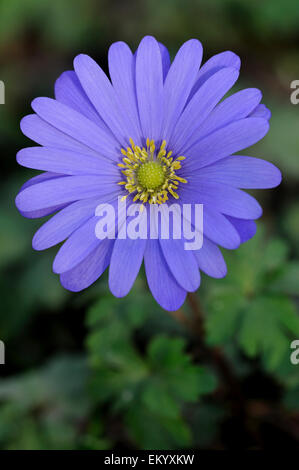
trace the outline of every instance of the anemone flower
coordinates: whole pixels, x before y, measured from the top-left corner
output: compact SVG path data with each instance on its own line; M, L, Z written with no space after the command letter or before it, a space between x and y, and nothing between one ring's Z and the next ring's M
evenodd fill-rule
M109 288L116 297L123 297L130 291L143 261L149 287L155 300L166 310L177 310L185 300L186 293L194 291L200 286L200 271L215 278L226 276L226 265L218 245L227 249L235 249L254 235L256 230L255 220L262 215L262 209L256 200L241 189L258 189L276 187L282 179L279 170L269 162L236 153L258 142L268 132L271 113L261 102L261 92L254 88L245 89L222 99L239 78L240 60L233 52L227 51L214 56L202 65L202 46L198 40L192 39L184 43L171 64L167 48L148 35L142 39L135 55L123 41L112 44L108 56L110 80L96 62L82 53L74 59L74 71L65 71L55 83L55 99L40 97L32 101L33 113L22 119L21 128L24 134L40 145L21 150L16 157L20 165L44 172L25 183L16 198L16 204L23 217L34 218L54 215L42 225L33 237L33 249L43 250L63 242L54 260L53 270L60 275L61 284L70 291L81 291L95 282L109 266ZM98 238L95 229L98 220L96 209L100 203L115 207L121 197L142 210L151 207L164 210L174 203L179 206L203 204L203 243L200 249L186 251L183 238L121 238L116 230L115 237Z

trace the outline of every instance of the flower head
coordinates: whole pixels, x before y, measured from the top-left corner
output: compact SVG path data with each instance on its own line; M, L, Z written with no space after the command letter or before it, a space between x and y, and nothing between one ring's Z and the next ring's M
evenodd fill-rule
M18 164L44 172L25 183L16 199L17 208L25 217L34 218L55 214L35 233L32 246L37 250L42 250L63 242L54 260L53 270L60 275L62 285L72 291L79 291L93 284L109 265L109 285L113 294L119 297L126 295L132 287L143 261L150 290L155 298L165 309L175 310L183 303L187 292L196 290L200 283L200 270L217 279L226 275L226 266L219 247L234 249L255 235L255 220L261 216L262 209L254 198L240 189L276 187L282 176L277 168L264 160L235 154L263 138L269 127L270 111L261 103L261 92L253 88L242 90L222 100L239 76L240 60L234 53L227 51L214 56L202 65L202 47L200 42L193 39L184 43L171 64L167 49L152 37L144 37L134 55L124 42L113 43L109 51L109 80L98 64L86 55L76 56L73 71L64 72L55 83L55 99L37 98L31 103L35 113L25 117L21 123L23 133L40 145L22 150L17 155ZM103 203L116 208L120 199L136 205L143 214L150 208L163 214L170 205L203 204L203 246L199 249L186 251L183 239L155 237L121 238L119 219L114 237L98 238L95 229L98 219L96 208Z
M125 180L118 183L124 186L128 193L125 197L129 194L134 193L133 203L139 199L142 204L148 202L151 204L163 204L168 200L170 195L177 199L179 198L178 194L174 191L178 189L179 183L187 183L185 179L177 175L177 170L181 169L181 162L186 157L180 156L174 159L172 156L172 151L166 152L166 141L163 140L159 150L155 152L156 148L154 140L146 139L146 147L141 148L135 144L131 138L130 141L131 146L127 150L121 149L124 156L123 163L118 164L125 176Z

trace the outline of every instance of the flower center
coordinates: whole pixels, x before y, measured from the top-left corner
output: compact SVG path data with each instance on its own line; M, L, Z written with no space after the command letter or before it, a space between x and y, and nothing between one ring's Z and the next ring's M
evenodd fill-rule
M156 146L153 140L146 139L146 147L142 148L136 145L132 139L130 139L131 146L126 149L121 149L121 153L124 155L123 162L117 165L121 168L125 179L117 184L123 185L128 192L122 199L127 198L130 193L136 193L133 199L134 202L139 200L143 203L149 202L151 204L161 204L165 202L169 199L169 194L178 200L179 196L176 192L180 183L187 183L186 179L182 178L176 174L177 170L181 169L181 163L186 157L180 156L174 159L171 151L166 152L166 142L164 139L159 150L156 152Z
M145 163L138 168L136 172L137 180L140 185L146 190L153 190L159 187L164 183L165 179L165 174L162 166L159 162L155 161L150 161Z

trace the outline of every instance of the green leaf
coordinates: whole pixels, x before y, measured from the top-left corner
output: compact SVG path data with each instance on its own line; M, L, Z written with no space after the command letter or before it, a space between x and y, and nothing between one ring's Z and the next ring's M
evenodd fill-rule
M276 292L282 293L290 295L299 296L299 261L295 260L287 263L277 278L270 287L271 291Z
M299 336L299 318L292 302L287 297L271 296L258 298L253 301L247 311L243 318L239 336L239 344L246 354L251 357L262 355L266 368L273 370L280 364L289 348L291 334Z
M235 289L228 288L220 290L216 295L212 296L207 302L208 312L206 319L206 324L207 342L212 345L217 345L224 344L231 339L238 327L240 316L248 304L247 299L241 295L236 295Z
M159 369L163 369L164 367L168 369L178 368L182 366L189 362L188 356L184 355L183 351L185 344L184 340L181 338L168 338L163 335L159 335L152 340L149 346L148 351L148 356L150 361L153 366Z
M201 395L210 393L216 388L216 381L214 375L204 368L193 364L189 355L185 352L186 344L182 338L169 338L164 335L158 335L151 340L144 354L136 348L133 339L134 335L140 324L140 320L136 321L135 313L130 312L130 303L125 304L122 312L118 311L115 300L111 304L108 298L97 303L89 312L88 323L91 330L87 342L91 366L93 370L92 387L93 396L96 402L109 407L111 413L119 413L124 417L130 428L129 432L136 443L143 448L151 448L164 445L168 448L174 448L187 445L191 442L191 433L183 418L183 409L186 404L197 401Z
M0 448L29 449L75 449L81 447L79 430L80 423L88 420L92 404L87 393L87 383L89 375L86 361L84 357L74 355L57 357L40 369L13 377L0 380Z
M264 248L262 257L261 262L265 269L265 270L270 271L280 268L286 260L288 253L288 249L287 245L283 240L275 238L269 241Z
M180 417L180 407L177 402L166 389L163 383L152 381L145 385L145 389L141 396L141 399L145 406L153 413L173 419Z
M192 439L190 430L181 416L179 416L172 418L161 414L158 416L152 413L142 404L135 402L133 406L128 411L125 416L125 420L131 437L138 446L143 449L170 449L183 448L191 445Z
M148 349L149 366L153 373L163 379L166 385L173 395L179 399L188 402L196 401L200 395L210 393L216 388L216 381L215 376L203 367L197 366L192 363L189 355L184 352L185 344L183 339L170 338L160 335L152 340Z

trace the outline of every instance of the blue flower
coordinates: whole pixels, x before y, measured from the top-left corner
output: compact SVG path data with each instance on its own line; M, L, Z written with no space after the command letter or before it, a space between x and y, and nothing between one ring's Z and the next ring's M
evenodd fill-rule
M202 65L202 46L198 40L192 39L183 44L171 64L167 49L152 37L144 37L134 55L123 41L111 45L108 58L111 82L96 62L83 53L74 59L74 71L64 72L55 83L55 99L37 98L31 103L35 113L27 116L20 122L23 133L40 145L21 150L17 156L18 164L44 172L25 183L16 199L17 208L25 217L34 218L54 214L36 233L33 239L33 248L41 251L64 241L54 260L53 270L60 275L62 285L73 292L85 289L97 280L109 265L109 287L115 296L124 297L132 287L143 260L150 290L158 303L167 310L175 310L181 306L188 291L195 291L200 285L200 270L217 279L226 275L226 265L218 245L232 250L255 235L256 228L254 220L261 216L262 210L257 201L241 189L275 187L281 182L281 173L271 163L255 158L235 154L263 138L269 129L270 112L261 102L261 92L253 88L242 90L219 102L237 81L241 61L234 53L227 51L216 55ZM184 239L100 239L94 234L97 221L95 210L98 205L108 203L116 207L119 196L143 207L166 208L170 204L203 204L203 245L201 249L191 251L184 249Z

